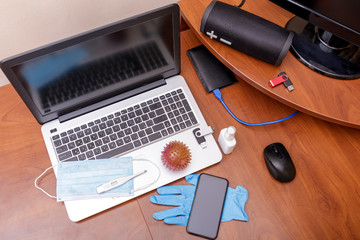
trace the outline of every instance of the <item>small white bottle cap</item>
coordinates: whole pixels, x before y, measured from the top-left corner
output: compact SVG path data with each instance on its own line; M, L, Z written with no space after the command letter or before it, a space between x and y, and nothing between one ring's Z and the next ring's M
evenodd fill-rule
M225 136L227 140L231 140L234 139L235 134L236 132L236 128L232 126L229 126L226 131Z
M219 135L218 142L224 154L230 154L233 150L236 144L235 134L236 132L236 128L232 126L227 127L229 128L225 128L221 130Z

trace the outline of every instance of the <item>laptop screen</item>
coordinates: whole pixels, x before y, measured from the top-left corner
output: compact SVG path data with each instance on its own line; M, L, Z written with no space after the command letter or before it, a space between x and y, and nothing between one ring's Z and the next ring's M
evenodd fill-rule
M174 41L174 15L168 11L152 13L146 13L137 18L129 19L97 29L81 35L35 50L16 58L13 64L9 67L13 80L21 86L22 94L26 96L32 108L32 112L36 111L37 115L56 117L101 101L160 79L174 75L174 70L178 71L176 64L176 53Z

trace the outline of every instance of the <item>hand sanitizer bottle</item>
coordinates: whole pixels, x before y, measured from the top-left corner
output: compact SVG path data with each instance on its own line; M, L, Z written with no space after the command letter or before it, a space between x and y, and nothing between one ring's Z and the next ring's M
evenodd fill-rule
M230 154L233 150L236 144L236 140L234 136L236 131L236 128L232 126L230 126L227 128L222 129L219 135L218 142L224 154Z

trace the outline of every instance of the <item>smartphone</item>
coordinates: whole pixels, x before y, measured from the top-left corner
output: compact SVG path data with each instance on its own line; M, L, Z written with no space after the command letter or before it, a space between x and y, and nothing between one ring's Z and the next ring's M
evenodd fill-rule
M204 174L200 174L191 210L186 230L188 233L211 239L215 239L217 236L219 227L224 204L228 186L228 180L223 178L203 173Z

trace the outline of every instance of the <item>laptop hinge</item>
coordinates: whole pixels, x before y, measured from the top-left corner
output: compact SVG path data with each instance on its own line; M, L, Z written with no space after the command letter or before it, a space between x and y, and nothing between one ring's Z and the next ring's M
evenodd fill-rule
M155 81L145 85L141 86L129 91L120 94L110 98L82 108L63 115L59 117L60 124L66 121L67 121L82 115L101 108L112 104L114 103L131 97L142 93L161 86L165 85L166 83L165 79L161 79L156 81Z

